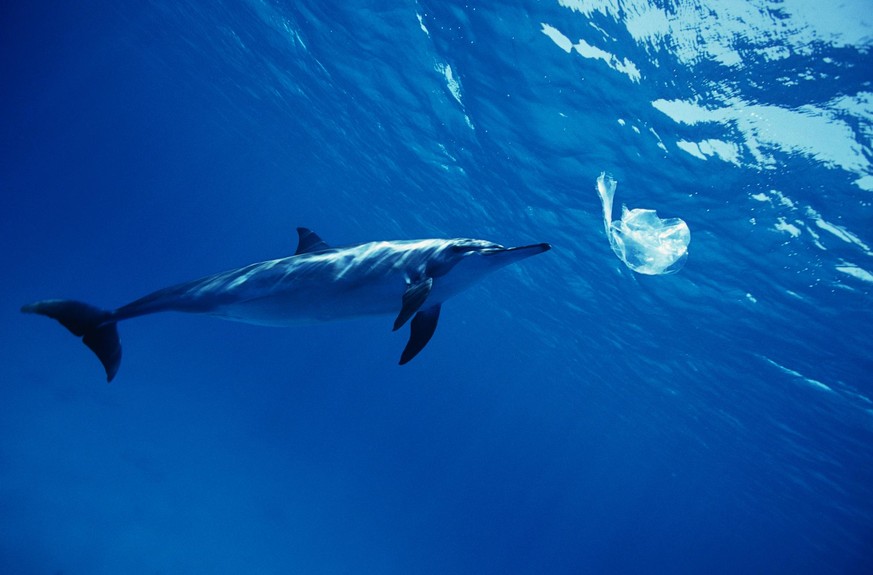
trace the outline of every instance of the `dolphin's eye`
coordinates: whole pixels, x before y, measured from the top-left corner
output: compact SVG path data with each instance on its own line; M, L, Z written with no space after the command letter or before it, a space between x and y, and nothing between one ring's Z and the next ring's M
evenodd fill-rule
M464 253L477 250L478 248L474 246L468 246L454 245L450 248L453 253Z

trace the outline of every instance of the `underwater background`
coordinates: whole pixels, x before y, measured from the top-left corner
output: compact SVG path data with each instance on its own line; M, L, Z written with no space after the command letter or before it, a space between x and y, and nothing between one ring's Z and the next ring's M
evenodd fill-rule
M562 0L512 2L392 1L34 1L0 6L0 466L0 572L12 574L227 573L873 573L873 17L869 2ZM55 322L18 312L29 301L64 296L111 308L168 285L294 252L297 226L311 227L329 243L438 237L474 237L509 245L550 241L554 250L501 271L445 304L435 338L411 364L396 365L408 331L392 332L389 316L289 329L259 327L182 314L156 314L119 325L126 357L112 385L91 352ZM627 268L611 250L594 181L602 171L616 177L616 203L686 220L692 238L685 267L673 275L640 275Z

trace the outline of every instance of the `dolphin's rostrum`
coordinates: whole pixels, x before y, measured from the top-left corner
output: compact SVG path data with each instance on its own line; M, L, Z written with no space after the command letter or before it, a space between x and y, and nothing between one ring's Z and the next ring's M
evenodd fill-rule
M345 319L369 315L396 314L393 329L397 330L411 319L411 334L399 362L406 364L423 349L435 331L442 303L490 273L504 266L551 249L546 243L507 248L484 240L466 239L436 239L372 242L332 248L310 229L298 228L299 242L295 255L255 264L159 290L112 311L71 300L44 300L21 307L23 312L41 314L55 319L83 341L97 356L105 368L108 382L115 377L121 362L121 346L117 330L117 321L162 311L174 311L214 315L231 320L257 324L284 326Z

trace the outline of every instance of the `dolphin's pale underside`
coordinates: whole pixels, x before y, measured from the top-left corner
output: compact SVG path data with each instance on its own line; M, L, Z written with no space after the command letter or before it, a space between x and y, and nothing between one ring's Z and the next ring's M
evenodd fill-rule
M399 361L402 366L423 350L435 331L442 303L496 269L550 249L546 243L506 248L488 241L469 239L437 239L371 242L342 247L331 247L310 229L298 228L299 242L295 254L289 257L258 263L156 291L112 311L71 300L43 300L22 307L23 312L41 314L55 319L83 341L97 356L105 368L108 382L115 377L121 362L121 346L117 328L118 321L162 311L173 311L214 315L226 319L256 324L285 326L346 319L371 315L397 315L392 328L397 330L412 318L410 336Z

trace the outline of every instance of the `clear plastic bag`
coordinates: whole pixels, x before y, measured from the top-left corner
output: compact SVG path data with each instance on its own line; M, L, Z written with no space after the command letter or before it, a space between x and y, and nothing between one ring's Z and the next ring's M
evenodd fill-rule
M618 258L633 271L648 275L664 275L678 272L684 265L688 256L688 247L690 243L690 230L685 222L679 218L660 219L655 210L637 208L630 211L623 205L621 220L612 220L613 201L617 184L616 180L606 173L602 173L597 179L597 190L602 202L604 225L611 247Z

